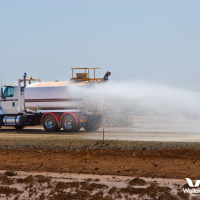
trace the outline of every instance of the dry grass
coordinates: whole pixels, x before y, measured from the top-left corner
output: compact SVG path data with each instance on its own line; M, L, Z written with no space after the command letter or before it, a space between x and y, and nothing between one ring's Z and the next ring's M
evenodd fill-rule
M188 200L190 195L186 193L182 192L184 191L179 191L177 194L178 196L185 200Z
M66 185L66 183L64 182L59 182L56 184L56 188L57 190L60 189L62 190L67 188Z
M2 181L2 184L5 185L10 185L14 183L14 180L10 178L6 177L8 176L4 174L0 174L0 181Z
M15 188L4 187L0 186L0 194L6 194L7 198L10 194L16 194L21 193L23 192Z
M61 190L69 188L74 188L72 187L79 188L80 184L79 182L58 182L56 185L56 190Z
M96 194L92 196L90 200L102 200L104 198L101 196Z
M172 189L168 187L160 187L156 185L158 184L151 184L151 185L145 188L134 188L130 186L127 186L129 187L119 189L119 192L122 193L131 195L138 194L141 196L144 196L146 194L152 198L156 198L159 194L159 193L163 193L165 196L165 194L169 194L169 191Z
M17 176L17 173L14 171L8 171L4 173L4 175L11 176Z
M183 185L182 188L191 188L187 183ZM195 185L194 181L193 184L194 185Z
M35 177L37 178L37 182L40 183L50 182L51 181L51 177L46 177L42 175L36 175Z
M146 185L146 181L142 179L138 178L136 178L132 179L130 182L129 180L129 185L132 185L130 186L135 185L139 185L143 186Z
M158 200L178 200L178 198L176 196L172 195L169 193L163 193L159 194Z
M72 187L79 188L80 183L78 182L69 182L65 184L69 187Z
M21 178L17 179L18 184L19 183L23 183L30 184L30 186L34 183L34 179L32 175L31 175L27 176L27 177L23 179Z
M101 189L100 191L95 194L95 195L102 196L102 198L104 193Z
M109 196L108 195L104 197L97 195L93 195L90 200L113 200L113 198Z
M42 193L39 198L39 200L45 200L45 196L44 193Z
M53 194L52 197L51 195L49 199L56 200L70 200L75 199L73 200L78 199L76 200L81 199L86 199L91 197L91 195L89 195L86 191L82 192L84 191L80 191L76 193L73 193L75 194L69 193L61 192L57 194Z
M86 182L91 182L93 180L90 178L85 179Z
M110 190L108 192L109 195L112 195L117 192L118 188L117 187L114 187L110 188Z
M92 181L96 182L100 182L100 178L99 180L98 178L94 179L89 178L84 180L87 182L91 182Z
M80 183L82 187L81 189L83 190L94 191L92 190L102 189L106 189L109 187L107 185L94 183L89 184L86 182L80 182Z

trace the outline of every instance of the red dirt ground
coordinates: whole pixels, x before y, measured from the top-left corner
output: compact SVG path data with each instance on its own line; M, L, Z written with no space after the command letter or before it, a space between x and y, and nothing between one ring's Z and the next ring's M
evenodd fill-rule
M70 150L68 151L31 149L9 150L0 150L0 170L11 170L47 172L75 173L109 175L123 175L138 177L153 177L183 179L187 177L194 179L200 179L200 150L188 149L174 149L152 150L143 149L143 150L126 151L106 149L98 150L86 149L80 151Z

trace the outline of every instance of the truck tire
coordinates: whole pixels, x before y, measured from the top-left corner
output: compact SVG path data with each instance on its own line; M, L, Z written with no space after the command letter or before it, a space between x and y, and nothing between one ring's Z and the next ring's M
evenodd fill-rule
M93 124L88 124L88 123L83 126L83 127L86 131L90 131L89 132L98 130L101 126L101 123Z
M79 130L78 129L78 124L76 124L75 119L71 114L67 114L63 117L62 121L62 125L63 129L67 132L71 132Z
M15 125L14 128L18 130L23 129L25 127L21 125Z
M58 130L58 123L57 123L55 118L53 117L55 116L53 116L49 114L50 115L46 115L43 120L43 125L44 129L48 132L53 132Z
M87 123L84 124L83 127L86 131L94 131L98 130L101 126L102 123L101 116L90 116L92 117L88 117Z

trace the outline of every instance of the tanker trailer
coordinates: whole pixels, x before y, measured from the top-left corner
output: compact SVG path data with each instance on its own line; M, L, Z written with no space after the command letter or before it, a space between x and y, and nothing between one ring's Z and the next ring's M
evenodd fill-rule
M107 81L111 72L107 72L104 78L95 78L95 68L72 68L72 77L70 81L60 82L43 82L39 79L26 79L26 74L24 75L24 79L18 79L18 85L5 85L5 89L2 92L0 103L0 126L13 126L18 129L22 128L25 126L33 126L43 124L44 129L47 131L56 131L62 128L66 131L70 132L73 131L79 131L82 126L87 131L95 131L101 126L103 113L98 110L96 105L94 110L92 106L88 106L87 98L82 95L78 94L71 89L75 86L81 88L87 87L88 88L97 83L101 83ZM76 77L73 77L73 70L80 69L85 71L85 73L76 73ZM94 69L94 78L90 78L89 70ZM40 81L35 83L30 83L33 81ZM26 86L28 80L30 84ZM25 83L21 87L21 82Z

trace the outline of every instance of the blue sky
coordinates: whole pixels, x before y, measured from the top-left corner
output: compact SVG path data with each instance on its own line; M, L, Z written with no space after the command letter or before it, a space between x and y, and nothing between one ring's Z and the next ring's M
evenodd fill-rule
M17 0L19 1L1 0L0 3L0 75L3 79L3 84L10 83L16 83L18 78L22 77L24 72L27 72L28 76L39 77L44 81L56 81L54 80L66 81L71 78L71 67L102 67L97 76L102 77L109 70L112 74L111 79L119 81L130 80L141 80L178 87L200 91L200 22L200 1L187 0L147 1L142 0L134 1L106 1L102 0L96 1L70 0L62 1L47 1L41 0L27 1Z

